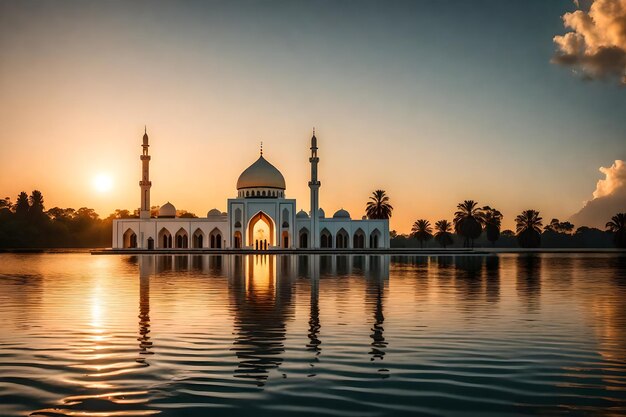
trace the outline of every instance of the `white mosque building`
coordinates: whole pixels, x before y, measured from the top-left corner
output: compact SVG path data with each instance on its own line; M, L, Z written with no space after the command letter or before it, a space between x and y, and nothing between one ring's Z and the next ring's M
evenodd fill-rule
M315 131L311 139L311 156L309 160L311 167L311 178L308 184L310 191L310 212L302 210L296 213L296 200L286 198L286 182L281 172L261 155L256 161L241 173L237 182L237 196L228 200L226 213L216 209L210 210L205 218L181 218L176 216L176 208L169 202L161 206L157 217L150 217L150 189L152 184L149 178L149 139L146 132L143 137L142 151L142 178L139 184L141 191L141 204L138 218L118 219L113 221L113 249L175 250L180 249L234 250L239 249L255 250L374 249L389 248L389 223L387 219L367 219L353 220L346 210L341 209L328 218L319 206L319 190L321 185L317 175L319 158Z

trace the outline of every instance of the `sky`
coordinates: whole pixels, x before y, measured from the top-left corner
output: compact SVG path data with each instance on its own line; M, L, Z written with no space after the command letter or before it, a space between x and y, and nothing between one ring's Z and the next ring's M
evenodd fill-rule
M620 63L603 72L594 58L603 51L573 18L564 20L565 13L587 13L594 2L550 1L308 1L122 2L70 1L0 1L0 194L14 199L20 191L42 190L47 207L92 207L104 217L117 208L133 209L139 207L140 147L145 124L150 137L152 205L170 203L203 217L210 208L226 209L226 199L235 197L238 175L258 158L261 140L266 158L284 173L288 197L297 199L297 208L309 211L309 140L314 126L320 150L321 205L329 216L342 207L361 219L367 199L376 188L386 190L394 207L391 229L408 233L415 219L452 219L457 203L468 198L499 209L504 215L503 227L512 229L515 216L525 209L538 209L544 219L567 219L593 200L611 167L626 158L626 88L619 76ZM112 188L104 193L93 185L96 176L110 177ZM569 31L588 42L583 50L572 36L558 41ZM622 39L602 38L617 45L609 51L620 51ZM597 0L597 8L603 3L626 4L623 0Z

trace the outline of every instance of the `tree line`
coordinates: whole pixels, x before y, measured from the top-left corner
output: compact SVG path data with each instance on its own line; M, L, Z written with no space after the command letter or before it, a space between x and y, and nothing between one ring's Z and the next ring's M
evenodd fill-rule
M412 226L411 233L404 235L391 231L392 247L423 247L432 239L443 248L455 245L472 248L476 243L509 247L518 246L524 248L549 247L608 247L612 245L622 248L626 248L626 213L618 213L606 223L606 231L584 226L576 228L573 224L555 219L544 225L539 212L535 210L525 210L516 217L516 230L500 230L503 217L501 212L489 206L480 207L474 200L466 200L458 204L452 222L445 219L436 221L433 227L427 219L417 219ZM111 247L112 221L116 219L140 217L138 210L117 209L106 218L101 218L92 208L82 207L78 209L55 207L45 210L43 193L34 189L29 196L26 192L21 192L14 203L8 196L0 201L0 248L26 248ZM366 205L366 216L372 219L389 219L394 211L389 197L384 190L375 190ZM197 217L194 213L178 210L177 217ZM151 217L158 217L159 206L152 206Z
M395 231L391 232L392 247L413 247L416 242L421 248L432 239L443 248L461 243L464 248L473 248L476 240L482 237L493 247L500 240L507 247L518 246L524 248L553 247L607 247L613 245L619 248L626 248L626 213L618 213L607 222L604 230L583 226L576 229L572 223L555 219L544 225L539 211L531 209L525 210L515 217L516 231L508 230L501 231L503 215L500 211L489 206L480 207L474 200L466 200L458 204L452 223L445 219L436 221L433 226L428 219L417 219L413 224L409 235L398 235ZM366 205L366 216L372 219L389 219L394 211L389 199L384 190L375 190Z
M26 192L21 192L13 203L9 197L0 200L0 248L72 248L111 247L112 241L112 223L113 219L130 218L139 218L138 210L131 211L124 209L117 209L106 218L100 218L93 208L82 207L77 209L55 207L45 210L43 193L34 189L29 196ZM176 214L180 217L198 217L194 214L180 209ZM151 209L151 215L157 217L159 207L154 205Z

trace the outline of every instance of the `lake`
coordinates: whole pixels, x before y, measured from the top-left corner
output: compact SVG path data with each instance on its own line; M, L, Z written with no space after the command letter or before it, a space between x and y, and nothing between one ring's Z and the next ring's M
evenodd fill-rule
M91 255L84 253L58 254L0 254L0 416L206 416L313 416L358 416L423 415L427 416L626 415L626 257L615 254L569 254L463 256L263 255L238 256L180 255Z

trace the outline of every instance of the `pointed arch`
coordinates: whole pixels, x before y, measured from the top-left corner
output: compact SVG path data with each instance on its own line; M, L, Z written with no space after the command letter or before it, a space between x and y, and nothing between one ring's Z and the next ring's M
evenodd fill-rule
M203 231L199 228L197 228L194 232L192 242L192 247L195 248L200 248L204 247L205 241L205 235Z
M188 243L189 239L187 231L182 227L176 232L175 239L176 248L188 248Z
M132 228L129 228L124 232L123 237L123 248L137 248L137 235Z
M349 236L345 229L343 228L342 228L337 232L336 237L336 242L335 247L338 248L344 249L348 248L348 242Z
M365 235L364 231L360 228L358 228L355 232L353 236L353 248L365 248Z
M310 234L308 228L304 227L299 230L299 248L308 248L309 246L309 238Z
M221 249L222 247L222 242L223 234L221 230L216 227L210 232L209 237L209 247L215 249Z
M270 246L275 246L274 239L276 227L273 219L263 211L259 211L252 217L248 223L247 229L248 237L248 244L257 249L266 249ZM263 223L261 228L256 228L259 222Z
M369 248L379 248L381 236L382 236L380 232L376 227L370 234L369 243Z
M170 231L166 228L164 226L159 232L158 236L157 247L160 248L172 248L172 235Z
M282 211L281 219L282 221L282 228L288 228L289 226L289 210L286 208L285 207Z
M328 229L324 228L320 233L320 247L323 248L332 248L333 246L333 239L332 235Z
M241 224L242 216L242 211L240 208L236 208L234 214L234 221L235 219L234 226L236 228L241 228L242 222Z
M240 231L236 231L233 236L233 246L235 249L239 249L242 248L242 234Z

